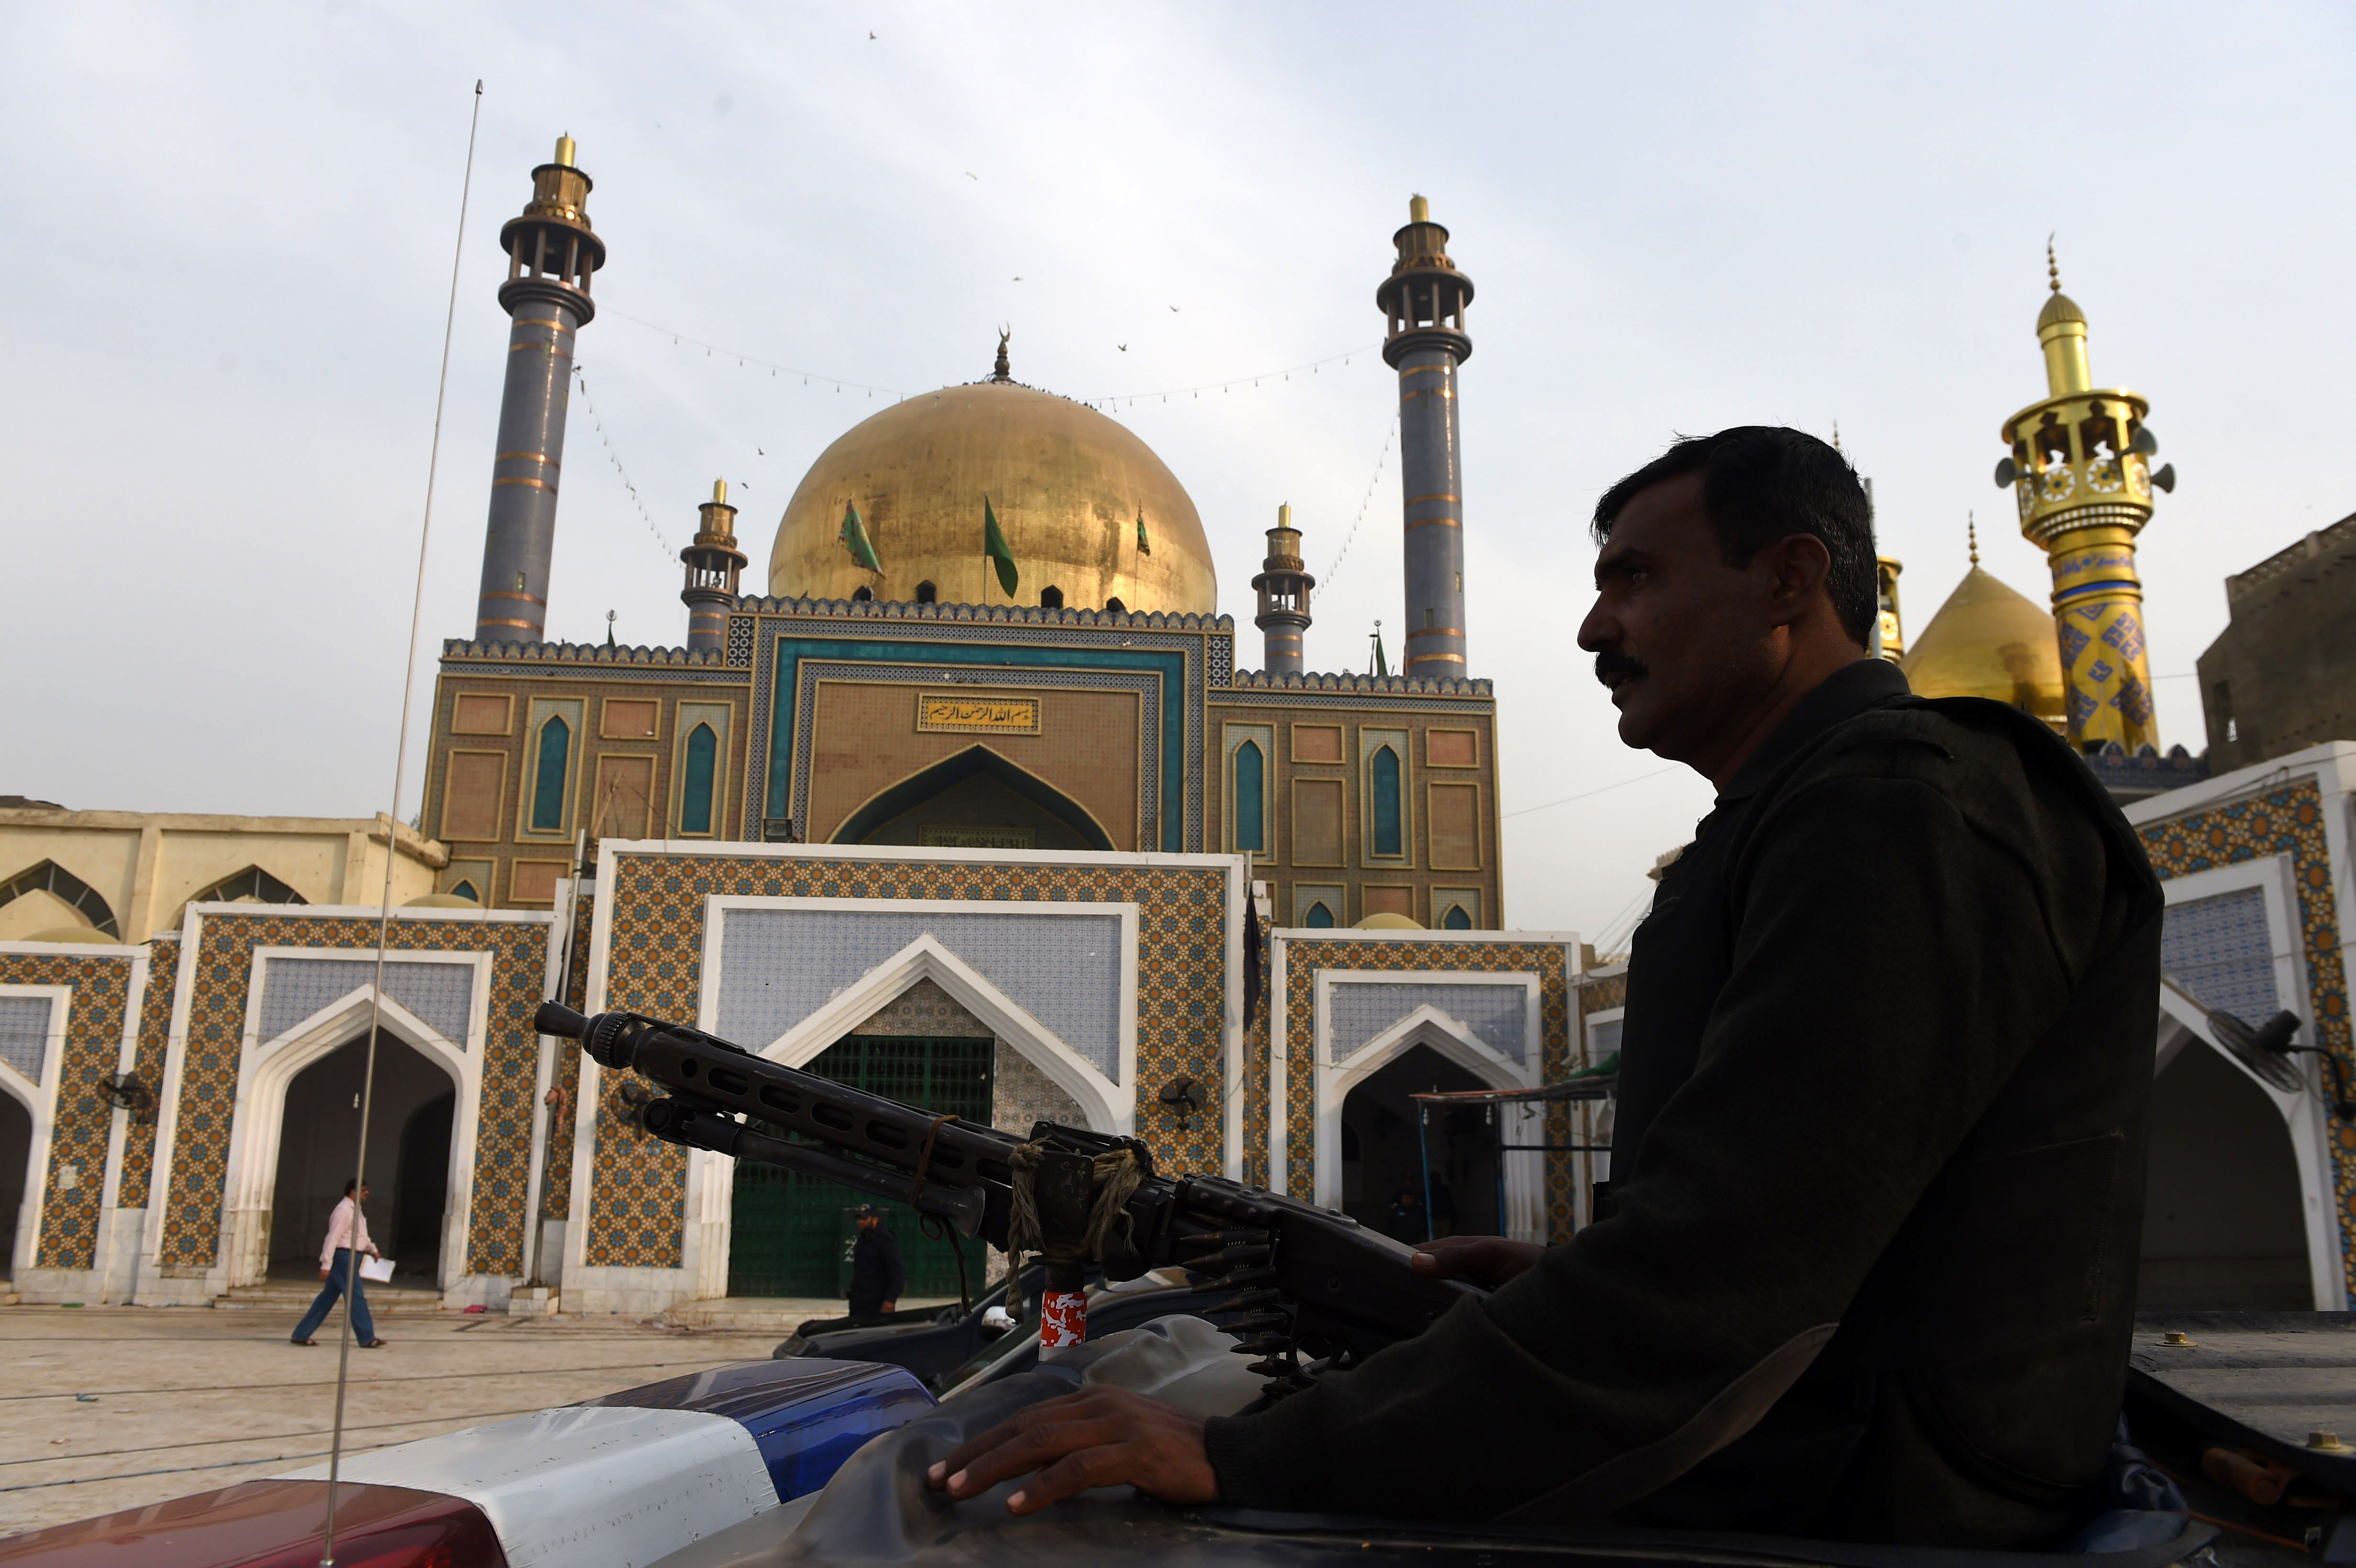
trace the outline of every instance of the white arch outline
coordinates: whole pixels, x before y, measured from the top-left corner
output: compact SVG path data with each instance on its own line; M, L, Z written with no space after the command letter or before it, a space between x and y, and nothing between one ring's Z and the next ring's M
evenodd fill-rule
M267 1275L275 1179L288 1088L299 1073L357 1039L365 1040L373 999L380 1027L425 1057L451 1078L455 1093L437 1286L446 1290L464 1273L480 1090L480 1040L469 1039L474 1051L453 1043L389 995L376 999L373 984L364 983L268 1041L247 1047L241 1064L222 1192L220 1267L225 1287L261 1283ZM483 966L478 963L469 1035L481 1035Z
M1423 1004L1356 1050L1343 1063L1331 1062L1326 999L1333 976L1320 975L1319 1036L1314 1082L1313 1201L1337 1211L1342 1205L1342 1118L1346 1097L1356 1086L1418 1046L1429 1047L1494 1089L1526 1089L1538 1086L1539 1072L1499 1053L1461 1022L1432 1004ZM1542 1240L1543 1163L1517 1159L1505 1165L1505 1233L1521 1240ZM1414 979L1440 985L1473 977L1417 973ZM1535 977L1510 976L1514 982L1536 988ZM1538 998L1533 994L1528 1001L1534 1019ZM1497 983L1508 976L1483 976L1479 978Z
M2340 1269L2341 1247L2338 1200L2333 1182L2329 1128L2321 1098L2313 1093L2288 1094L2260 1077L2217 1040L2201 1003L2163 976L2155 1061L2155 1081L2190 1044L2204 1045L2260 1090L2284 1121L2297 1168L2313 1302L2318 1311L2346 1310L2348 1290ZM2300 1008L2303 1032L2314 1038Z
M1089 1128L1123 1136L1134 1130L1134 1083L1115 1083L928 932L917 937L756 1053L766 1059L800 1069L916 985L930 979L1076 1102ZM689 1220L682 1262L695 1282L695 1295L701 1298L725 1297L733 1239L733 1158L701 1149L689 1152L687 1206ZM708 965L701 1027L709 1028L716 1016L721 982L716 963ZM1126 938L1134 923L1124 922L1124 948L1134 953ZM1116 906L1088 906L1101 913ZM720 949L716 933L708 949Z
M50 1005L43 1051L41 1080L35 1083L7 1062L0 1062L0 1089L24 1104L31 1123L23 1196L16 1219L16 1231L9 1262L12 1280L22 1282L35 1264L48 1186L48 1158L54 1134L55 1112L72 988L69 986L0 984L0 997L45 998Z

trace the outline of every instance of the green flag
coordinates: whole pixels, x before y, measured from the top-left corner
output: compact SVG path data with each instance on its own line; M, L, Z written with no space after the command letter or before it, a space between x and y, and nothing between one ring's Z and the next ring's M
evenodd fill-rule
M985 493L985 533L983 552L987 560L994 563L996 575L1002 591L1011 597L1016 592L1020 580L1018 568L1011 549L1001 528L989 498Z
M848 504L839 537L855 561L864 569L881 575L883 569L854 504Z
M1145 523L1141 507L1138 513L1136 526L1137 547L1141 554L1150 555L1151 551Z

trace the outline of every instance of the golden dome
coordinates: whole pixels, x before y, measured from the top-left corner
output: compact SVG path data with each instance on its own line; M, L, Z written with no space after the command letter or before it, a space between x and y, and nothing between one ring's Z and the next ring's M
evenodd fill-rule
M2057 291L2051 293L2038 318L2037 326L2040 333L2051 326L2072 324L2083 325L2088 322L2081 308L2067 295Z
M773 544L767 583L771 595L843 599L864 588L879 600L916 601L923 582L941 603L1009 603L994 574L985 582L983 501L986 494L1020 571L1015 603L1036 605L1052 587L1070 608L1106 609L1115 599L1129 612L1215 613L1217 585L1211 553L1195 507L1174 476L1150 448L1129 429L1081 403L1008 381L996 379L919 395L873 415L841 436L813 464L785 509ZM881 581L856 562L839 538L847 504L855 504L883 569ZM1138 548L1141 515L1149 551Z
M2059 727L2064 714L2064 688L2054 622L2047 611L1975 564L1951 595L1912 641L1900 666L1914 693L1926 697L1971 696L2006 702Z

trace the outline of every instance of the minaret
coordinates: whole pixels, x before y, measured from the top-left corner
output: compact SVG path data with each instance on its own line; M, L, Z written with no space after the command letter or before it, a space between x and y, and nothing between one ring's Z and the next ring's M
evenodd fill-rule
M520 216L506 224L499 236L511 265L498 297L512 322L495 460L476 637L482 642L536 643L543 638L558 487L575 332L594 317L590 275L605 261L605 243L593 233L584 205L593 182L575 166L575 143L568 134L558 138L553 161L533 169L533 197Z
M1398 261L1376 293L1387 321L1384 357L1399 373L1407 629L1403 645L1403 675L1435 678L1463 677L1467 673L1464 604L1457 368L1472 351L1463 320L1474 286L1445 253L1448 229L1430 220L1427 200L1419 195L1410 199L1410 221L1394 235Z
M727 612L737 595L740 574L748 559L737 548L733 524L738 509L727 503L725 479L714 480L712 500L700 505L701 526L691 545L680 552L688 571L680 597L689 608L688 647L691 650L716 650L723 645Z
M1905 646L1900 607L1898 580L1902 571L1902 562L1888 556L1877 556L1878 613L1875 656L1893 664L1902 662Z
M2066 732L2072 743L2089 751L2115 741L2131 755L2158 741L2133 541L2153 514L2152 488L2174 489L2173 466L2150 474L2147 460L2158 451L2157 440L2144 424L2148 402L2132 392L2094 388L2087 357L2087 317L2061 289L2057 265L2049 241L2050 295L2037 321L2049 381L2049 397L2005 421L2000 436L2012 451L1997 467L1997 483L2015 489L2022 534L2048 553L2053 584L2051 599L2064 680Z
M1251 580L1259 598L1256 624L1264 633L1263 670L1269 674L1301 673L1304 669L1302 635L1311 624L1311 592L1316 580L1305 571L1300 550L1301 532L1290 526L1289 504L1280 505L1278 525L1266 531L1268 549L1261 573Z

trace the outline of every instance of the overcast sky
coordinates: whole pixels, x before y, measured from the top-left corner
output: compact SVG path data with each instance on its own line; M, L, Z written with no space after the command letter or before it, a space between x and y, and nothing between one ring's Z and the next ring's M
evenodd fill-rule
M1197 501L1246 665L1258 662L1248 584L1277 503L1290 500L1320 588L1312 667L1363 668L1372 623L1402 617L1395 398L1373 297L1411 191L1426 193L1478 290L1462 389L1471 670L1497 683L1510 923L1620 936L1655 855L1685 840L1709 795L1697 777L1623 748L1572 635L1590 594L1584 517L1600 490L1678 433L1763 420L1839 434L1875 489L1913 630L1964 572L1965 514L1981 511L1984 564L2041 602L2047 575L1990 480L2002 418L2044 394L2035 336L2049 230L2087 315L2096 382L2140 390L2181 484L2144 537L2142 559L2164 740L2201 745L2193 659L2224 624L2223 578L2352 509L2347 123L2353 24L2344 5L1898 6L986 5L869 3L830 6L14 5L0 15L0 526L7 541L0 788L88 807L348 816L386 806L472 84L486 83L427 571L418 725L440 638L470 632L505 341L497 235L560 131L575 135L610 256L579 351L594 411L574 400L552 593L552 635L671 645L684 637L676 555L715 475L734 481L755 581L792 485L819 450L891 396L980 377L1008 321L1018 379L1086 400L1222 382L1355 353L1313 373L1119 407ZM413 742L401 814L414 812L422 757Z

